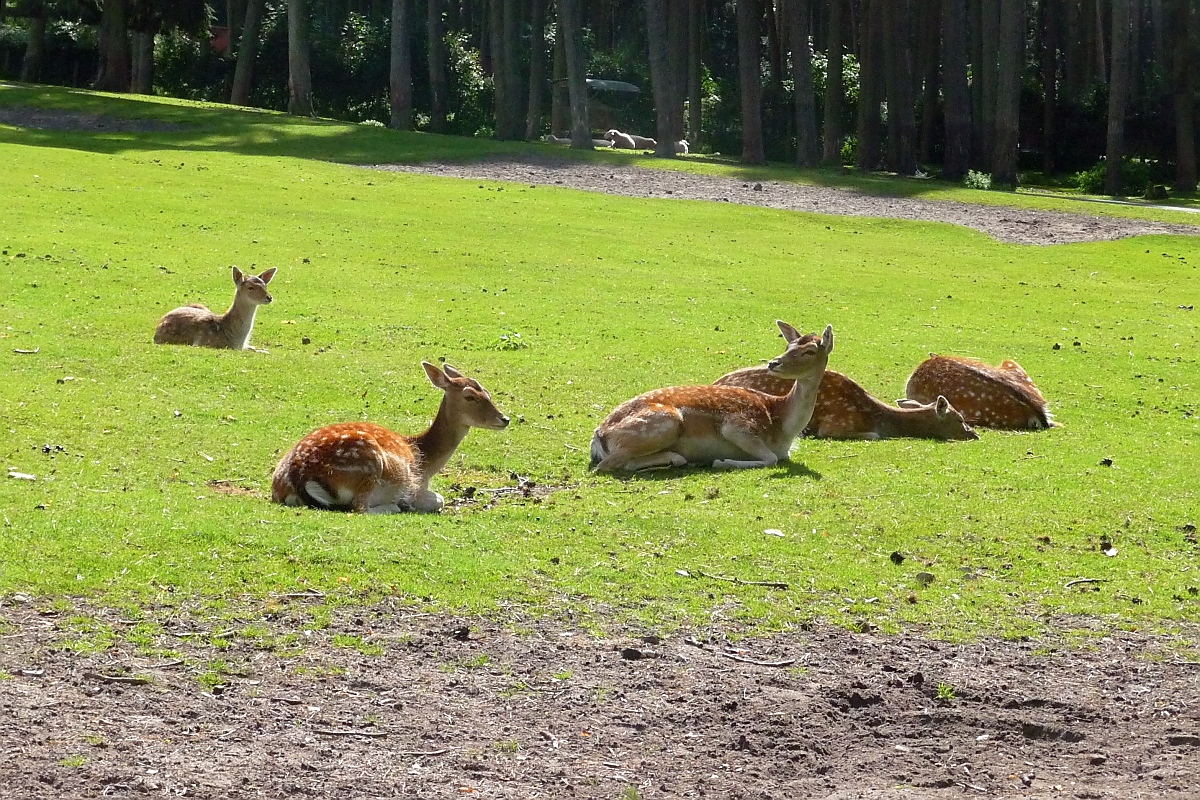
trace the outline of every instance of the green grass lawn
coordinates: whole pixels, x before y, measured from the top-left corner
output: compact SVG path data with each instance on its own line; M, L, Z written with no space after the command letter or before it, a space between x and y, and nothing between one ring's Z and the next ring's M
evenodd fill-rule
M313 587L348 600L393 593L448 609L493 611L510 602L605 623L615 616L661 625L735 622L769 629L812 618L892 629L917 622L947 634L1032 631L1050 614L1085 614L1108 624L1157 625L1200 618L1200 550L1186 524L1200 522L1200 378L1197 304L1200 239L1168 236L1046 248L1005 245L956 226L802 214L720 204L614 198L564 190L369 171L339 163L473 155L529 148L201 107L48 90L0 88L0 105L31 102L182 122L188 131L142 135L0 130L0 350L3 466L38 479L0 478L0 590L52 598L81 595L117 605L196 596L215 603ZM587 449L593 427L616 403L656 386L703 382L783 352L776 317L811 331L833 323L838 343L829 363L885 399L902 396L905 377L930 351L1019 361L1042 387L1063 427L1039 434L984 433L977 443L798 441L790 465L744 473L662 472L622 480L587 473ZM506 497L491 509L471 504L439 516L368 517L283 509L257 496L222 493L216 480L266 493L277 458L316 425L365 418L415 433L432 417L438 400L418 362L442 358L480 380L515 421L506 432L474 431L433 487L456 500L452 486L511 487L511 471L561 489L540 501ZM269 354L155 346L150 341L160 315L189 301L223 310L232 298L231 266L279 269L251 340ZM784 589L719 581L699 574L788 583Z

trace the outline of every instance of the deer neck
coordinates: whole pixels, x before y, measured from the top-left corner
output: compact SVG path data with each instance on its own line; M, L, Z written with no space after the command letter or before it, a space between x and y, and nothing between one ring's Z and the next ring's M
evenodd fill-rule
M798 435L811 420L816 402L820 382L825 370L823 365L811 374L795 379L791 388L787 394L773 397L772 417L775 429L782 439L790 441Z
M904 409L892 408L879 402L878 409L876 431L884 438L893 438L903 436L921 438L945 438L938 434L938 418L934 409Z
M220 327L234 348L245 349L249 341L254 324L255 316L258 305L247 296L240 292L235 295L234 303L220 319Z
M424 488L428 488L429 480L444 467L469 431L469 426L453 422L447 407L447 401L443 399L434 420L425 432L413 438L410 443L419 456L421 480Z

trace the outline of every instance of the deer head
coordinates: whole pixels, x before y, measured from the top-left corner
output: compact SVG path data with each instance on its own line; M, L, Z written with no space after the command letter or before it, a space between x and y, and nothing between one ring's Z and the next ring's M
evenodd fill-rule
M441 368L423 360L422 366L432 384L444 392L443 406L449 420L453 420L459 427L475 427L494 430L503 430L511 420L496 407L488 391L475 380L464 375L449 364Z
M275 275L277 268L269 268L259 275L245 274L235 265L232 269L233 279L239 296L244 297L256 305L270 304L273 298L266 287Z
M810 375L814 372L823 373L834 344L833 331L832 326L828 324L821 338L811 334L803 335L789 324L777 319L777 325L788 344L787 348L783 354L767 363L767 369L771 374L781 378L796 379Z

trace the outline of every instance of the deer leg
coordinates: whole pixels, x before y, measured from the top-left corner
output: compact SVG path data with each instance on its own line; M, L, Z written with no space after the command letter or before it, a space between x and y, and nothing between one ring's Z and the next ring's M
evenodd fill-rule
M686 458L680 454L669 450L665 450L653 454L631 458L625 463L624 468L629 471L638 471L663 467L681 467L686 466L687 462Z
M413 496L411 503L412 510L425 513L439 513L442 509L444 505L444 497L438 493L428 490L422 490Z
M736 445L748 454L754 457L758 460L719 459L713 462L713 467L717 469L742 469L774 466L779 461L778 457L759 436L740 428L728 425L723 425L720 432L724 438Z
M682 428L682 423L678 413L658 412L627 421L608 433L609 454L597 463L595 471L600 473L624 470L633 471L661 466L682 466L687 463L683 456L668 449L678 441Z

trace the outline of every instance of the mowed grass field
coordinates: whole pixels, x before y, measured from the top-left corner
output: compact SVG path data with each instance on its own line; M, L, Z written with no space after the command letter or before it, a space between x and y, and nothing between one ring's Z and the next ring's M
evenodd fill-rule
M512 604L594 625L737 625L766 630L817 618L893 631L917 623L946 635L1029 633L1057 614L1086 615L1105 625L1162 626L1200 619L1200 367L1197 363L1200 239L1167 236L1054 247L1011 246L954 226L826 216L699 202L626 199L550 188L377 172L343 164L528 151L534 149L171 103L140 102L47 90L0 88L0 106L35 104L184 123L186 130L147 133L59 132L0 127L0 403L3 467L37 479L0 477L0 593L28 593L48 603L78 596L118 606L200 600L216 609L315 588L341 603L394 594L433 608L490 613ZM885 400L902 396L906 375L931 352L1020 361L1043 390L1063 427L1041 433L984 432L977 443L797 441L789 465L736 473L665 471L624 479L587 473L592 428L620 401L660 385L702 383L783 352L775 318L813 332L833 323L837 346L829 362ZM468 501L441 515L358 516L281 508L266 501L276 460L314 426L364 418L415 434L433 417L439 398L418 363L443 359L480 380L515 421L506 432L473 431L433 487L454 503L466 489L514 486L513 473L557 490L540 499L502 494L495 505ZM153 327L166 310L195 301L223 311L232 298L231 265L257 272L275 266L274 304L260 308L252 342L268 354L153 345ZM1185 215L1133 209L1176 222ZM938 188L958 200L976 194Z

